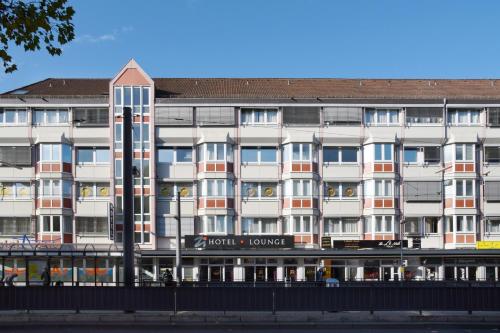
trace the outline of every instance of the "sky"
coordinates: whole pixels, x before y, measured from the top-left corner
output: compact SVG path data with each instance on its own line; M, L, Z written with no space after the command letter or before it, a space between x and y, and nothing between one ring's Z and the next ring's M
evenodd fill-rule
M0 93L47 78L111 78L133 57L151 77L255 77L414 78L500 78L500 0L474 0L344 0L143 0L68 0L76 11L74 21L77 39L63 46L63 55L54 58L43 51L26 53L20 48L10 49L19 70L11 74L0 73Z

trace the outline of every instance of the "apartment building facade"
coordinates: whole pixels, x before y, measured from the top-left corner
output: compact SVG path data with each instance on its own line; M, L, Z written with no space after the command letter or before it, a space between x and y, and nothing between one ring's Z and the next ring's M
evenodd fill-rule
M332 79L152 79L133 59L112 79L49 79L0 95L0 228L2 273L23 268L29 281L29 262L43 263L49 256L53 266L81 282L89 282L85 272L103 270L105 283L120 280L119 248L123 237L122 197L123 193L122 136L133 136L134 204L134 237L138 251L138 277L156 279L174 263L177 192L180 197L184 276L185 280L238 281L316 280L318 268L323 267L323 276L349 280L446 279L496 279L500 278L500 127L500 89L498 80L372 80ZM42 248L61 246L94 249L94 257L70 258L46 253L35 259L26 254L15 257L6 250L9 244L29 243ZM133 110L133 133L123 133L123 107ZM99 258L97 248L114 248ZM398 269L404 260L404 274Z

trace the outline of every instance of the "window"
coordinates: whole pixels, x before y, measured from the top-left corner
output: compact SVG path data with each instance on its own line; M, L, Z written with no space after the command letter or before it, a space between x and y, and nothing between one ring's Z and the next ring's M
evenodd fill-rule
M480 114L481 110L475 109L448 109L448 125L476 125L480 123Z
M414 125L419 124L441 124L443 119L443 108L427 107L407 107L406 110L406 123Z
M320 107L283 107L283 123L286 125L320 125Z
M0 217L0 235L4 236L25 235L31 235L31 219L28 217Z
M393 161L393 145L391 144L375 144L375 161Z
M277 163L277 147L241 147L241 159L242 163Z
M484 184L484 196L486 201L491 202L500 202L500 181L485 181Z
M472 180L456 180L456 196L459 197L469 197L473 196L474 188L474 181Z
M407 217L404 223L404 233L406 234L419 235L420 233L420 229L421 219L418 217Z
M200 126L224 126L226 127L235 125L235 107L220 107L217 106L213 107L195 107L196 117L196 124Z
M289 160L296 161L307 162L316 161L317 159L316 155L315 146L311 144L305 143L295 143L289 144L284 145L284 161L291 161Z
M442 199L441 195L442 189L442 181L406 181L403 183L404 197L405 202L440 202Z
M137 86L133 87L115 87L115 101L114 99L115 107L115 114L121 114L124 107L131 107L134 114L149 113L149 97L150 87L140 87Z
M359 147L323 147L323 163L357 163L358 159L358 153Z
M243 218L242 229L242 234L246 235L249 234L275 234L279 231L277 226L278 224L277 218Z
M500 217L489 217L486 221L486 232L489 233L500 233Z
M77 147L77 164L107 164L110 162L109 153L109 148L92 147Z
M59 216L40 216L41 222L41 226L40 231L49 233L51 232L55 233L57 232L61 232L61 217Z
M277 199L277 183L259 183L243 182L241 191L242 191L241 195L244 200L255 199Z
M40 162L61 162L71 163L72 159L71 152L71 146L64 144L40 144ZM61 149L62 151L62 157L61 154Z
M0 146L0 167L23 166L31 166L31 146Z
M286 218L285 224L287 224L288 225L284 228L286 229L284 233L292 233L294 234L299 233L297 234L306 233L312 233L313 231L313 217L311 216L293 216L290 218Z
M193 183L183 182L177 183L158 183L159 193L159 198L162 199L176 200L178 191L180 192L181 200L184 198L193 198Z
M27 123L27 113L26 109L6 108L0 108L0 126L11 125L26 125Z
M423 146L424 156L424 163L427 164L439 164L441 161L440 151L440 147L438 146L425 146L424 148Z
M0 182L0 200L25 200L31 198L31 190L30 183L26 183L4 182Z
M365 125L395 125L399 124L399 109L365 109Z
M47 179L37 181L38 195L40 197L63 197L67 198L68 197L72 197L72 182L67 180L61 180L53 179L49 180Z
M380 197L388 197L392 196L393 190L393 181L391 180L375 180L375 196Z
M485 162L488 163L500 163L500 147L498 146L493 146L489 147L484 147L485 151Z
M34 114L33 121L34 125L45 125L64 124L68 124L68 109L34 109L33 116Z
M456 216L456 231L459 232L473 232L474 226L474 216Z
M110 187L109 183L102 183L82 182L78 182L78 196L80 200L85 199L83 200L94 199L109 199L110 191Z
M378 233L392 233L393 231L393 217L391 216L375 216L375 232Z
M292 196L303 197L318 196L317 182L312 180L300 179L302 180L286 180L284 184L285 188L285 196Z
M324 123L327 125L339 125L343 126L348 125L360 125L362 120L362 113L363 109L359 107L326 107L322 110L324 110Z
M425 229L425 233L430 234L434 234L439 233L439 227L438 229L439 223L439 218L437 217L424 217Z
M419 153L419 148L415 147L404 147L404 162L407 163L414 163L416 164L418 160L417 157L418 151Z
M158 163L165 163L169 164L182 163L193 163L193 151L192 147L162 147L157 149Z
M324 194L325 199L358 199L358 183L351 183L343 182L341 183L335 182L333 183L325 183L325 196Z
M194 107L161 107L155 106L155 126L193 126Z
M73 108L73 123L78 127L107 127L109 123L109 110L106 108Z
M277 109L255 109L241 108L241 124L247 125L266 124L277 124Z
M456 144L456 151L455 160L458 161L474 161L474 145L472 144Z
M233 150L231 145L224 143L207 143L199 146L198 149L198 161L202 162L205 161L211 162L224 161L233 162Z
M495 127L500 126L500 108L489 108L488 111L488 122L489 126Z
M81 235L101 235L103 236L108 234L108 221L107 217L76 217L75 224L76 230L76 234Z
M358 218L346 217L340 217L336 218L325 218L325 234L354 234L358 233Z
M207 179L199 181L199 196L206 197L233 197L234 195L233 181L228 179Z
M198 233L203 234L234 234L233 221L233 216L217 215L215 216L203 216L199 222Z

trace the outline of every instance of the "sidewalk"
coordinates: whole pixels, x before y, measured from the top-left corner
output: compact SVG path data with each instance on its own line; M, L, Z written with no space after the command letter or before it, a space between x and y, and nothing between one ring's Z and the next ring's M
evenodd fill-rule
M281 312L274 315L268 312L179 312L175 314L171 312L139 312L135 313L86 311L79 313L47 311L34 311L30 313L15 311L1 311L0 316L0 325L4 326L33 325L141 325L168 326L261 326L288 326L327 327L332 325L345 327L378 326L420 326L424 325L441 326L463 326L500 327L500 312L478 312L470 314L464 311L456 312L424 312L420 315L418 311L398 311L376 312L372 315L368 312L340 312L336 313L306 312Z

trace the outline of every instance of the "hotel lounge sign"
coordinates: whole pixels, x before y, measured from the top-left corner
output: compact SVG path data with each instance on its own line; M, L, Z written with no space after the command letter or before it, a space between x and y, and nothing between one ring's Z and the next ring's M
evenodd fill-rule
M228 249L265 249L276 248L280 249L293 248L294 246L293 236L283 236L279 235L275 236L236 236L234 235L222 236L190 235L185 235L185 247L188 248L213 250Z

